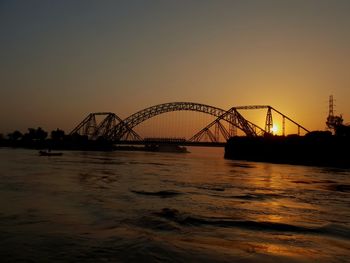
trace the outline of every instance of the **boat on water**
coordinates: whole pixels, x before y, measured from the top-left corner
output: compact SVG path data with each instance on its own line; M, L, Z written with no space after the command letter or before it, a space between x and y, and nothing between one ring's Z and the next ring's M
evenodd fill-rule
M189 152L186 147L182 147L178 145L168 144L160 144L158 145L146 145L145 148L146 151L158 152L162 152L179 153L189 153Z
M186 147L182 147L177 145L159 145L157 150L156 151L160 152L164 152L181 153L189 153L189 152Z
M62 156L63 154L64 153L57 152L43 151L39 151L39 155L42 156Z

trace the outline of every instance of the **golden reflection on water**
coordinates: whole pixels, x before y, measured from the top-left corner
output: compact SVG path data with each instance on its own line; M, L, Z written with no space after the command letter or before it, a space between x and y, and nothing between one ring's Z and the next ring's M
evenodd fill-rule
M269 244L263 244L264 249L258 252L264 252L268 254L294 258L301 260L309 261L310 259L314 260L318 258L318 251L314 249L302 247L288 245L288 246L280 244L267 243Z
M287 236L282 236L276 235L262 238L266 241L254 242L235 240L230 240L214 237L193 237L181 238L176 242L185 242L187 247L191 247L192 244L196 244L196 248L199 248L210 251L214 250L223 254L229 254L242 257L242 259L249 260L243 262L277 262L302 262L308 262L320 259L324 260L325 258L321 257L318 250L304 245L309 241L303 237ZM295 238L299 238L299 243L290 244ZM283 239L286 243L290 243L287 245L282 243Z
M27 158L27 165L33 170L29 173L25 165L18 172L14 169L21 165L11 159L7 162L8 168L1 178L3 186L1 194L3 232L8 231L16 242L6 248L17 252L17 244L21 244L21 231L33 232L28 239L35 240L37 234L44 236L49 242L36 241L27 248L38 253L44 248L51 252L56 251L56 246L50 246L57 237L68 237L70 248L85 253L82 243L90 249L89 244L111 256L117 248L119 253L131 254L136 251L140 260L154 253L164 258L174 256L184 263L189 258L194 262L211 262L215 261L228 262L330 262L336 257L335 262L342 262L343 255L349 255L350 245L346 237L349 214L348 202L349 198L348 192L332 192L325 186L338 184L349 185L348 172L338 177L329 172L320 172L316 169L306 167L231 161L195 152L191 155L180 155L149 153L65 153L60 159L38 159L37 154L19 152ZM172 216L164 216L163 209L179 212ZM176 194L170 197L165 197L158 193L164 191ZM1 157L7 160L10 153L6 152ZM304 232L309 227L320 231ZM67 262L77 259L68 255ZM2 244L6 246L5 238Z

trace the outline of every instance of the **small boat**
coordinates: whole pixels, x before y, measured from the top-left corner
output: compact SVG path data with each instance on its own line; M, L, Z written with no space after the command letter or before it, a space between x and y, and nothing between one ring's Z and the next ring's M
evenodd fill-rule
M64 153L57 152L43 151L39 151L39 155L42 156L62 156L63 154Z
M162 152L179 153L189 153L189 152L186 147L182 147L177 145L171 144L160 144L158 145L146 145L145 148L146 151L158 152Z

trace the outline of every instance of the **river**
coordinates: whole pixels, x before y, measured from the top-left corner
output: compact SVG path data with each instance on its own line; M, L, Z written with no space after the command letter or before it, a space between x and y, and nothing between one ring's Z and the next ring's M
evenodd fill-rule
M224 160L223 149L190 148L191 153L185 154L145 152L64 152L63 156L51 157L41 157L33 150L1 148L0 153L0 262L350 262L350 170Z

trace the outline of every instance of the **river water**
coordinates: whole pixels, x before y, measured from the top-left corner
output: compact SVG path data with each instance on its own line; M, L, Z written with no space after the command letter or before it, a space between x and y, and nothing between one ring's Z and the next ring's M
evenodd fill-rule
M247 162L223 159L223 149L191 148L189 154L138 152L66 152L60 157L39 157L36 151L31 150L2 148L0 152L0 262L350 262L350 170Z

